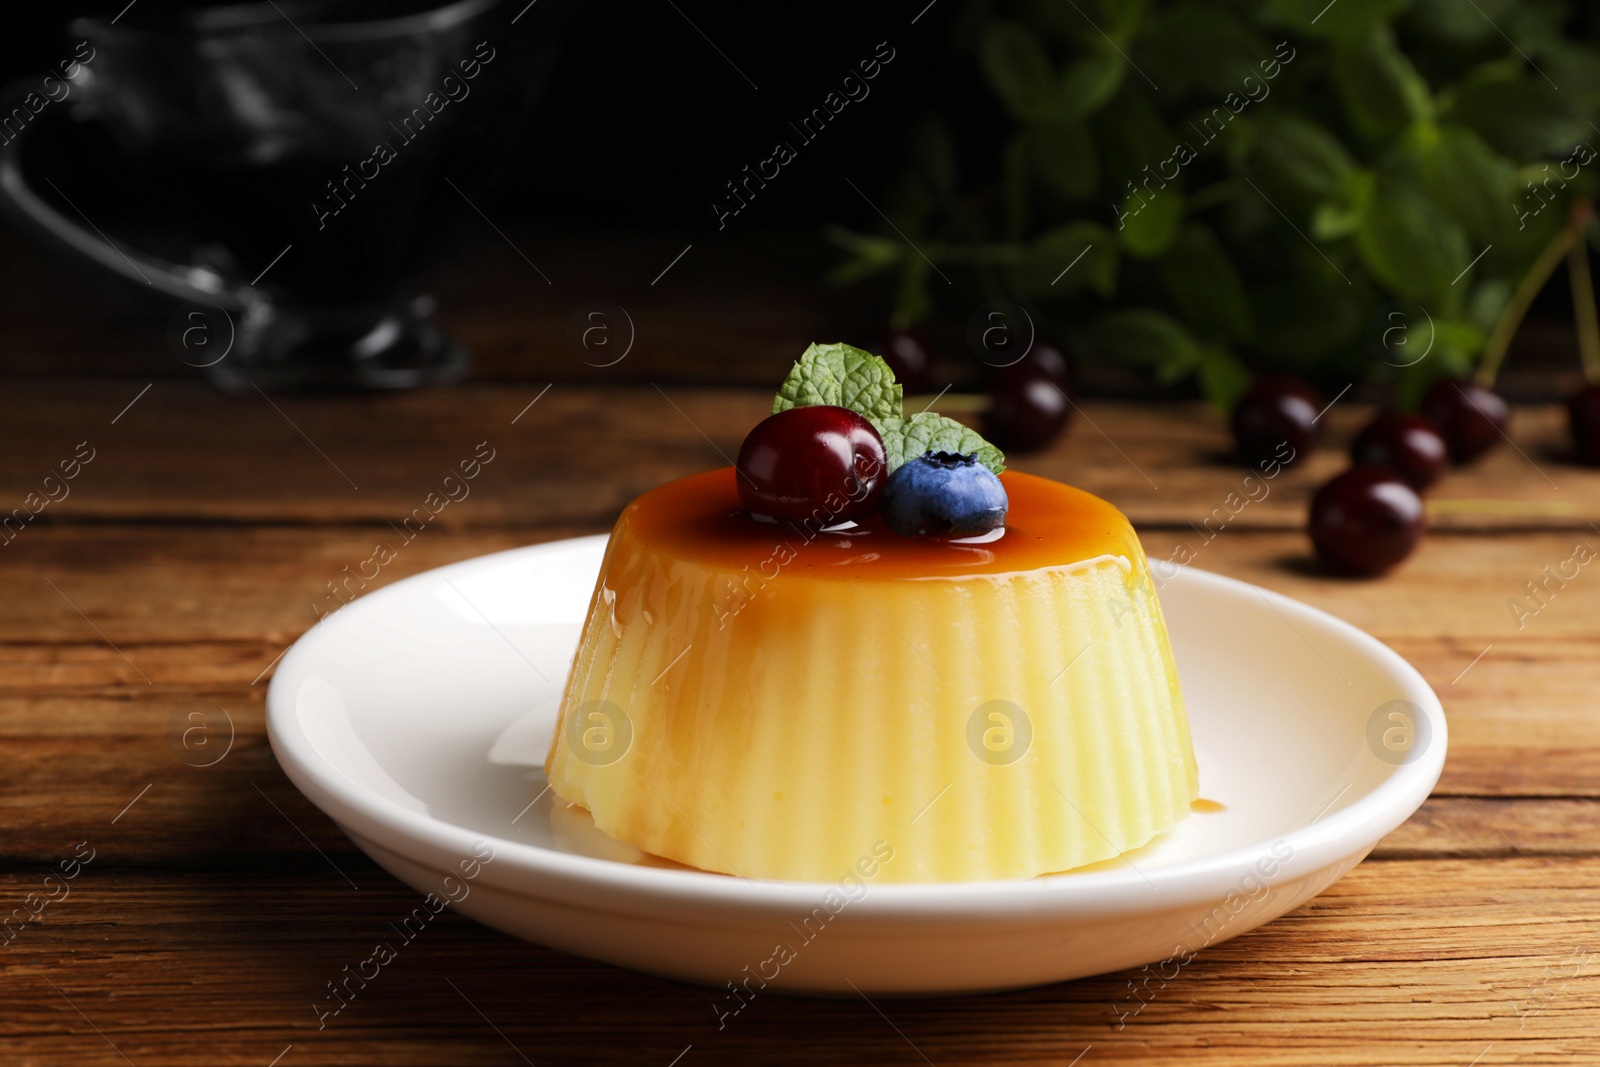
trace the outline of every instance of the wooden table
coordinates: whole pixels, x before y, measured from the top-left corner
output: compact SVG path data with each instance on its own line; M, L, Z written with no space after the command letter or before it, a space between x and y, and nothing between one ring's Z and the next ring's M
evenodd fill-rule
M941 1001L759 1000L719 1033L706 990L634 974L509 939L448 912L322 1031L311 1007L344 966L362 960L416 896L358 853L282 776L263 735L263 697L275 658L313 621L328 589L483 440L497 453L471 490L382 571L379 583L493 550L604 529L628 498L668 478L721 463L764 410L764 391L512 381L390 397L230 399L182 377L13 378L6 382L0 513L21 504L59 462L92 448L69 491L0 548L0 803L0 913L60 890L45 875L76 856L94 858L0 950L0 1063L181 1065L442 1064L1057 1064L1474 1064L1600 1062L1600 808L1600 564L1588 566L1520 626L1507 604L1582 542L1600 549L1600 475L1560 458L1561 421L1553 409L1518 410L1515 441L1433 493L1434 534L1396 575L1374 582L1329 579L1311 565L1301 526L1309 490L1343 463L1333 446L1281 477L1198 553L1197 565L1281 590L1369 629L1415 663L1441 694L1451 723L1451 754L1435 796L1348 877L1286 918L1208 950L1119 1030L1111 1004L1129 995L1130 972L1004 995ZM1105 494L1136 520L1151 556L1165 556L1240 485L1219 419L1202 407L1093 403L1054 451L1015 464ZM1345 442L1364 412L1341 404L1328 416L1334 443Z

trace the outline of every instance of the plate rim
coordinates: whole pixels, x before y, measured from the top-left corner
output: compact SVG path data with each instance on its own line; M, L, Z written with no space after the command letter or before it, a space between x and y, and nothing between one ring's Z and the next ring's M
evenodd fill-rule
M569 853L472 830L402 806L359 785L323 758L299 726L294 693L309 670L325 628L360 625L362 617L468 571L487 570L558 551L604 548L609 533L540 542L468 558L408 576L365 595L320 618L284 654L270 682L265 703L269 745L290 781L335 823L419 864L416 844L449 868L452 857L470 856L476 842L491 841L496 859L477 876L482 883L511 891L636 914L655 913L661 905L705 910L723 919L741 915L753 919L809 910L834 883L747 879L710 872L647 867ZM1182 565L1162 582L1191 583L1226 595L1251 590L1277 611L1332 630L1381 663L1428 719L1431 743L1417 759L1399 765L1371 790L1332 814L1260 842L1142 872L1136 868L1045 875L1030 879L874 884L847 909L855 919L924 921L940 917L1029 921L1043 914L1118 915L1220 900L1278 840L1288 843L1299 862L1293 879L1278 875L1269 884L1290 882L1354 857L1359 861L1379 839L1406 821L1425 802L1441 774L1448 747L1448 725L1438 696L1413 665L1375 637L1325 611L1249 582ZM396 836L413 843L410 849L395 846Z

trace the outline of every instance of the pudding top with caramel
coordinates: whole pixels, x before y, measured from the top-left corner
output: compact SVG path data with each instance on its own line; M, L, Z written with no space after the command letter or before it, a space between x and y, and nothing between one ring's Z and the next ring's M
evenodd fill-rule
M674 481L638 497L623 512L617 530L676 557L734 571L777 557L785 570L818 578L906 579L995 575L1074 565L1112 556L1128 566L1143 559L1139 543L1127 519L1109 503L1089 493L1046 478L1010 471L1000 476L1010 501L1004 529L983 538L952 541L901 537L889 531L876 516L858 525L835 526L823 508L814 519L792 524L757 520L741 507L734 467L724 467Z

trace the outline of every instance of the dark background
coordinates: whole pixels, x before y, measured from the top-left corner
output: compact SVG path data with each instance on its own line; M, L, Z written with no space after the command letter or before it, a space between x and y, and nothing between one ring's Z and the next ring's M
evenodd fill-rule
M952 25L960 0L903 0L883 5L831 2L756 7L699 0L537 0L542 7L495 37L503 55L477 82L518 93L531 76L519 63L518 38L554 5L577 16L522 130L492 133L472 157L452 158L443 167L502 234L435 181L413 217L422 221L421 287L437 296L442 325L473 352L472 378L594 379L596 371L574 358L565 332L575 306L601 298L627 307L641 330L639 347L605 379L770 384L810 339L871 343L887 324L891 300L886 284L833 288L823 278L842 256L822 235L829 223L865 231L880 226L886 188L902 169L905 132L918 116L937 110L959 128L967 173L985 170L1003 133L991 97L969 59L955 57ZM0 215L0 272L16 279L0 306L0 370L16 374L152 374L197 377L171 350L165 335L175 303L68 259ZM0 78L8 110L52 66L73 53L72 19L116 16L127 0L16 11L0 36ZM148 248L172 216L132 168L76 175L52 161L46 170L113 239ZM803 145L790 129L882 42L896 51L861 101L849 103L814 141ZM744 167L767 158L780 138L799 153L747 208L720 230L711 202ZM973 371L957 328L936 343L955 373ZM138 0L118 25L150 24L175 4ZM507 25L526 0L504 0L490 18ZM661 286L648 285L690 243L694 246ZM528 272L523 256L552 278L549 287ZM473 121L489 111L474 101Z
M754 384L774 381L806 340L844 340L870 345L886 325L893 300L887 277L839 290L824 280L843 255L823 238L829 223L860 231L881 230L888 185L903 171L905 133L920 115L938 112L954 128L964 184L975 185L992 171L1008 126L963 45L959 22L967 0L899 0L882 4L827 2L755 6L695 0L537 0L578 14L527 126L480 147L485 166L459 159L445 169L514 243L515 253L446 187L433 186L417 215L428 223L422 285L439 297L441 320L475 353L475 377L586 377L592 370L572 358L564 331L573 308L590 298L617 301L648 326L670 314L679 323L613 371L608 380L655 378ZM13 373L165 373L193 377L163 341L172 304L60 257L0 218L0 271L19 278L0 305L0 326L15 343L0 354L0 368ZM33 79L71 52L73 17L117 15L127 0L12 12L0 40L0 85ZM1526 399L1552 396L1548 370L1572 365L1571 300L1558 273L1519 334L1505 389ZM881 42L896 50L863 101L850 103L814 142L802 144L790 128ZM776 139L788 140L799 155L721 230L712 204L728 182L769 155ZM971 302L937 307L928 331L935 361L965 388L977 371L959 331ZM87 208L116 237L130 232L113 213L140 205L131 180ZM1150 381L1088 376L1086 392L1157 392ZM510 47L485 77L516 89L518 53ZM551 291L523 287L521 255L551 270ZM1571 25L1575 36L1600 35L1600 4L1589 4ZM121 17L126 25L160 17L162 0L139 0ZM647 284L691 242L695 249L671 270L674 287ZM525 0L504 0L494 18L508 22ZM1162 391L1193 396L1191 384ZM530 16L505 37L538 23Z
M895 49L896 57L870 85L870 96L845 108L817 141L799 148L799 156L728 229L813 232L828 222L865 219L874 213L842 178L847 175L868 193L882 187L898 166L902 132L926 110L980 112L981 87L968 64L952 62L948 38L959 0L937 0L913 26L910 22L928 0L873 4L831 2L761 6L670 0L539 0L546 4L565 2L582 12L522 143L505 146L506 171L490 203L516 214L565 224L717 233L710 200L742 167L768 157L775 139L797 140L786 124L813 107L882 40ZM127 0L8 13L7 32L0 36L0 81L9 82L44 70L70 51L69 19L82 15L115 16ZM133 24L157 7L141 0L122 19ZM492 71L495 78L515 77L514 56ZM506 0L499 9L509 19L525 0Z

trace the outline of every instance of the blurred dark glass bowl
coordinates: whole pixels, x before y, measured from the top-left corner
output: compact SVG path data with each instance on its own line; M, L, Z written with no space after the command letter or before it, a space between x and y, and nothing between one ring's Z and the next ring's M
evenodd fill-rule
M432 324L432 301L408 284L442 199L482 192L503 150L525 126L578 8L576 0L461 0L449 4L337 0L197 6L146 0L114 21L78 18L70 27L74 40L88 42L66 96L31 119L21 134L0 148L0 202L35 234L134 282L204 310L214 327L225 317L231 350L215 363L178 353L222 386L406 388L460 377L468 355ZM7 99L29 90L25 81Z

